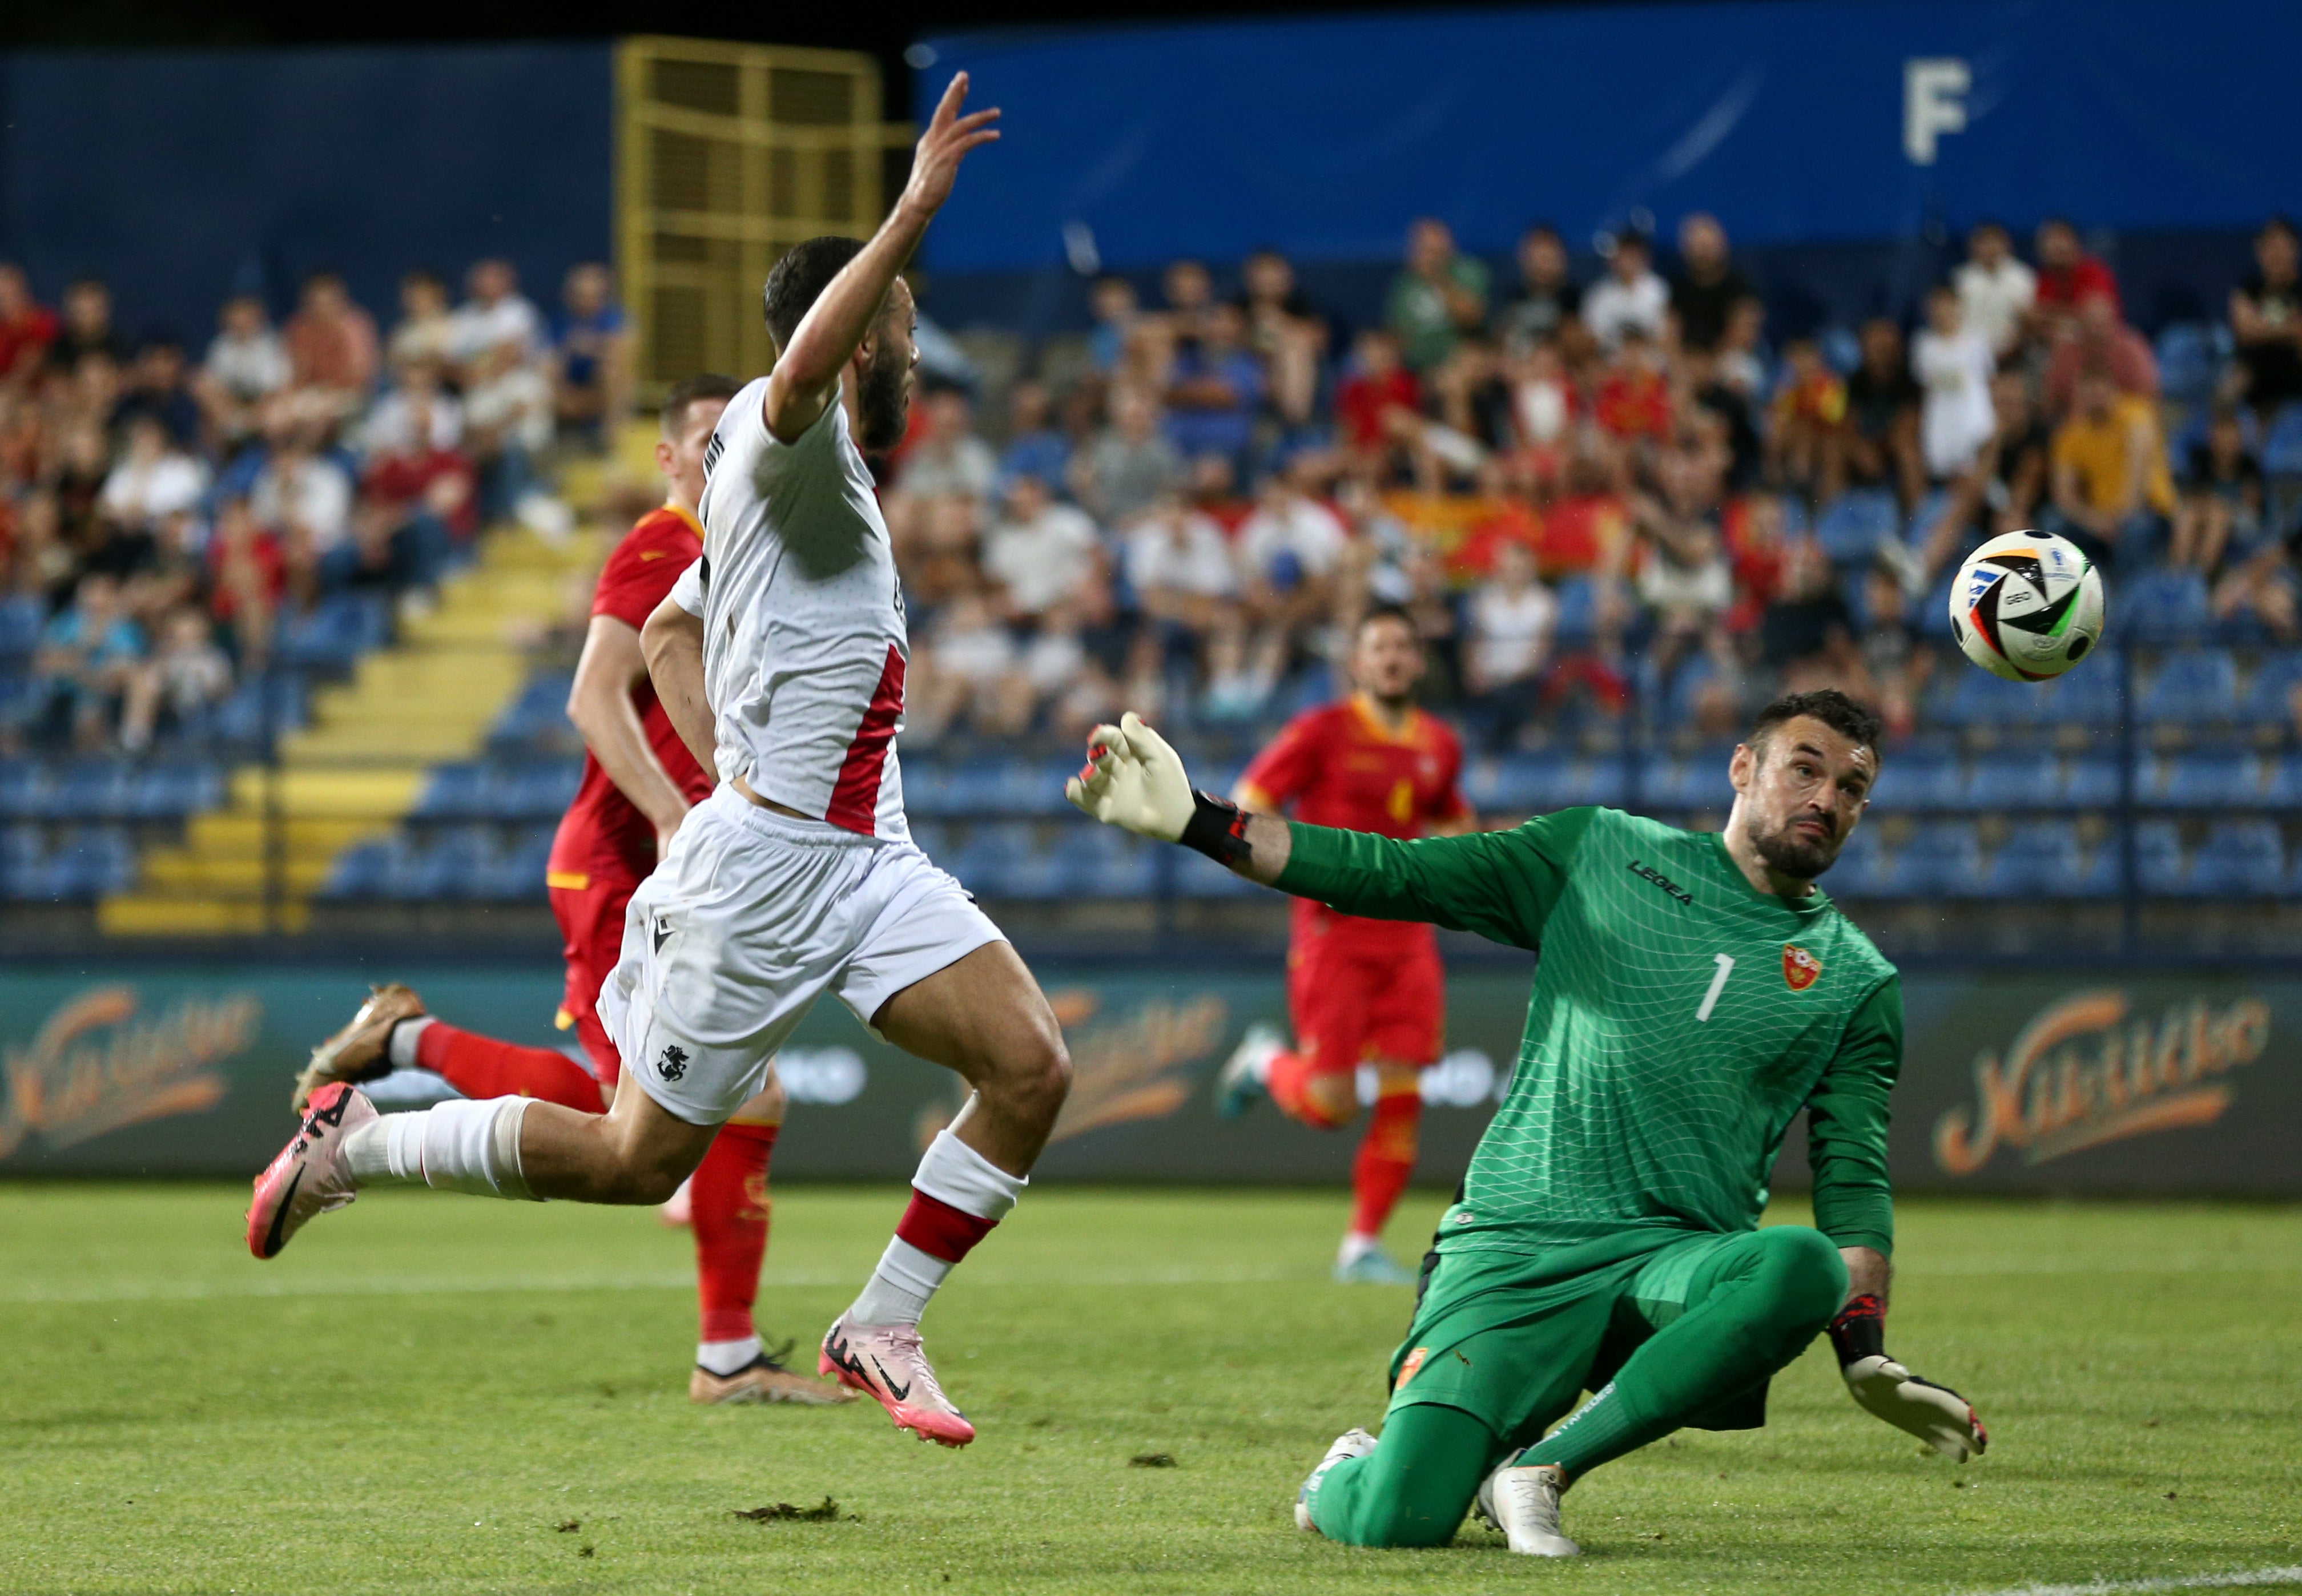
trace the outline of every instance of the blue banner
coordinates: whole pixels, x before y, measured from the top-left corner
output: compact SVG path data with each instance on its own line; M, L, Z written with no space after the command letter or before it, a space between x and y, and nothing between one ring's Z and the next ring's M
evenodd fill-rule
M1667 227L1689 210L1714 211L1738 242L1758 245L1903 239L1992 214L2025 229L2046 214L2069 214L2088 227L2163 231L2234 229L2302 206L2294 154L2291 64L2302 56L2302 6L2253 0L2204 6L2169 0L1781 0L1772 3L1399 14L1048 34L971 34L932 41L936 63L920 75L920 117L955 69L974 74L973 104L1004 108L1004 141L974 161L927 245L930 265L945 273L1012 272L1071 262L1134 267L1188 254L1225 261L1272 244L1310 262L1395 259L1411 218L1439 215L1474 252L1502 253L1532 218L1555 220L1575 244L1631 220Z

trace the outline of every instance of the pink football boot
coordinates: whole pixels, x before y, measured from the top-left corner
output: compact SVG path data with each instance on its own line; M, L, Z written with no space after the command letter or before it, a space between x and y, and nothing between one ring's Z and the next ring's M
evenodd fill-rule
M851 1325L844 1314L827 1332L819 1358L819 1372L880 1402L898 1428L952 1448L964 1447L975 1438L974 1426L948 1401L924 1356L920 1335L914 1325Z
M340 1081L323 1085L313 1092L299 1131L254 1182L254 1198L248 1214L247 1239L252 1255L260 1259L273 1258L312 1216L349 1205L357 1194L343 1157L343 1142L351 1130L380 1116L368 1098L350 1085Z

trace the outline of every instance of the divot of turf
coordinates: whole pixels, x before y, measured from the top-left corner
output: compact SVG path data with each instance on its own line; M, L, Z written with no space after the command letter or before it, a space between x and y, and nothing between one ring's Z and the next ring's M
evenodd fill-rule
M747 1510L734 1510L731 1516L753 1522L790 1521L815 1523L837 1521L843 1516L835 1499L828 1494L819 1504L811 1508L802 1508L789 1502L780 1502ZM844 1516L850 1522L861 1522L861 1515L851 1513Z

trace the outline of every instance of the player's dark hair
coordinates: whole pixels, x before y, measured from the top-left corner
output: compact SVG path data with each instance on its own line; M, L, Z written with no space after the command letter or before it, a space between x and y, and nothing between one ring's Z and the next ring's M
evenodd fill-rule
M786 346L803 317L830 282L864 248L861 240L840 235L823 235L802 241L788 250L769 272L763 292L763 317L778 349Z
M731 400L743 386L736 379L718 373L702 373L689 377L674 385L667 394L659 412L664 437L673 438L685 424L689 407L699 399Z
M1813 718L1878 757L1885 724L1875 712L1835 687L1780 695L1759 712L1746 740L1753 748L1760 747L1775 728L1799 717Z
M1368 626L1378 621L1395 621L1406 627L1409 634L1419 644L1421 640L1420 631L1412 615L1403 607L1394 603L1380 602L1370 605L1362 614L1351 631L1354 642L1362 635Z

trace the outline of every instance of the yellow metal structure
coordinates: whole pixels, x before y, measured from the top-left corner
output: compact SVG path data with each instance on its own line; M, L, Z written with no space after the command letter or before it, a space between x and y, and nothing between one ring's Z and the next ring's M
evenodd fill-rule
M700 370L752 375L773 364L759 298L768 272L790 245L820 233L869 234L884 214L886 156L911 143L909 125L882 122L882 88L877 64L868 55L660 37L621 40L617 52L617 261L625 298L637 327L639 385L645 400Z

